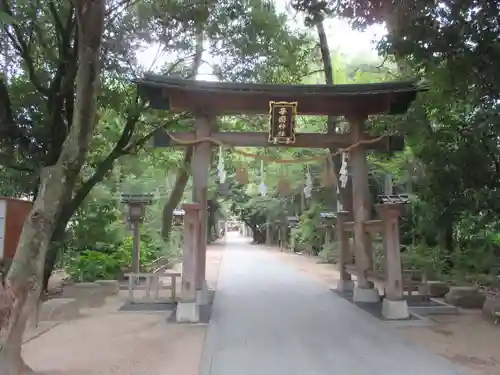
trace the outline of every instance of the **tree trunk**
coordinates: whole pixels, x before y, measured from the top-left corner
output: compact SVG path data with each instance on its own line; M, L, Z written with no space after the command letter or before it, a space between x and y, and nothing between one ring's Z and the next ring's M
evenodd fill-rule
M329 85L334 85L334 75L330 50L324 26L323 19L321 17L315 25L317 31L322 60L325 79L325 83ZM336 198L342 203L343 209L352 213L352 196L351 185L350 180L345 188L339 186L340 196ZM332 155L332 160L334 165L334 173L338 176L340 172L342 157L342 155L333 155L337 150L333 148L329 148ZM337 133L337 118L333 116L329 116L327 122L327 131L329 134L333 134ZM334 179L339 183L338 182L338 178Z
M334 83L333 67L331 60L331 55L326 34L324 27L323 21L321 18L315 25L317 30L321 55L322 59L324 75L325 75L325 83L331 85L335 84ZM334 117L330 118L329 117L329 121L335 121Z
M446 253L445 267L445 271L449 272L454 266L453 257L452 257L454 249L453 230L453 221L445 219L439 224L438 237L438 245L441 250Z
M26 323L39 301L45 256L65 199L73 190L82 166L85 161L96 122L96 106L99 84L100 64L99 57L104 24L105 0L74 0L77 18L79 43L79 63L76 84L76 107L73 114L73 123L56 164L42 170L40 181L41 186L30 213L25 222L11 267L0 290L0 375L17 375L25 373L27 369L21 357L21 342Z
M252 233L252 242L256 244L262 244L266 243L266 239L265 232L260 231L257 227L252 227L251 225Z
M164 240L168 240L171 234L173 219L173 210L177 207L181 200L190 175L189 170L193 153L193 148L189 147L185 153L183 163L178 172L176 180L172 191L167 201L164 205L162 215L162 236Z
M178 173L174 187L168 199L163 208L162 219L162 237L166 242L169 238L172 230L173 212L181 200L190 175L189 170L193 154L193 147L191 146L186 150L182 166ZM202 61L204 32L204 22L199 22L196 26L196 45L191 70L190 78L195 79L198 73Z
M207 238L207 243L210 243L218 239L217 230L217 210L210 210L209 212L207 226L208 224L208 230L207 228L208 233Z
M44 273L42 283L42 292L48 292L48 283L57 262L60 250L63 245L65 237L66 231L66 227L71 217L69 218L63 218L61 214L57 223L50 242L49 249L48 249L44 264Z
M14 325L10 334L9 341L0 352L0 370L2 374L34 374L34 371L26 364L25 364L21 354L21 350L23 337L29 318L29 312L33 310L37 301L37 300L33 298L29 307L26 304L16 323Z
M400 6L391 4L390 2L386 2L382 3L384 8L384 11L383 9L384 19L389 34L397 40L401 37L399 35L401 26L399 20L403 19L405 18L400 16L401 12L405 12L404 8ZM413 79L415 75L412 68L404 56L396 49L394 51L394 56L397 68L401 79Z

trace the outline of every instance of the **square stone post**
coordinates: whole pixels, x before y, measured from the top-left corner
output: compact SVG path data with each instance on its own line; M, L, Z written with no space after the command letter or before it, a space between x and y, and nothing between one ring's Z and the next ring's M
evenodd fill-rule
M366 157L365 147L361 145L352 149L349 156L349 161L352 166L353 209L354 229L354 248L355 260L357 271L357 284L354 290L353 298L354 302L380 302L380 297L378 291L366 277L366 271L373 268L373 258L371 240L371 235L364 230L364 222L370 219L372 206L371 206L368 181L368 169ZM348 119L351 129L352 142L355 143L364 139L364 126L365 116L361 117L352 117Z
M265 242L266 246L271 246L272 244L271 233L271 225L269 216L267 216L266 223L266 240Z
M196 302L196 285L198 254L197 255L200 215L200 204L193 203L181 205L185 212L184 219L184 232L182 269L181 282L181 297L176 310L176 321L181 322L194 323L199 322L199 306Z
M378 207L383 225L384 251L385 263L385 276L386 280L385 287L385 297L383 301L382 314L387 319L409 319L409 312L407 302L403 297L403 281L401 260L400 251L399 224L399 218L402 212L403 206L400 204L380 204Z
M196 278L197 304L204 305L208 303L208 288L205 275L206 267L206 257L208 229L208 180L210 165L212 154L212 144L208 142L202 142L194 146L192 161L193 181L193 200L200 205L199 215L200 215L197 251L198 263L198 268ZM195 120L196 135L197 139L208 137L210 136L213 118L205 114L197 114Z
M351 278L351 275L346 271L345 264L352 264L353 260L352 255L350 251L349 240L349 234L344 229L344 224L348 219L350 213L345 211L337 212L337 221L336 225L337 239L339 250L339 264L340 278L337 285L337 291L344 293L352 292L354 289L354 284Z

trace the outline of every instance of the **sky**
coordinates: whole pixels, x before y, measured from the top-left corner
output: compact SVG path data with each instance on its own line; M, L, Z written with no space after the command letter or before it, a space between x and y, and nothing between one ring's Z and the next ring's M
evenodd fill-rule
M325 21L325 27L327 34L330 49L337 51L351 59L361 55L365 57L371 56L375 59L377 55L375 44L385 33L385 28L381 25L376 25L363 32L352 30L347 21L338 19L330 19ZM137 52L137 57L140 64L145 70L152 70L161 65L166 61L166 56L158 55L159 46L151 45ZM201 64L197 80L217 80L212 74L209 64ZM286 7L286 0L274 0L279 11L286 12L291 16L294 16ZM290 21L292 27L303 27L303 21L295 16L295 21ZM209 62L214 59L204 52L203 60Z

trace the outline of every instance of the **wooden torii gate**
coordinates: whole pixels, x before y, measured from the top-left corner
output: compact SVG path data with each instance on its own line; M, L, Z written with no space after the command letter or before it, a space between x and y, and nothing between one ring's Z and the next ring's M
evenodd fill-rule
M184 142L211 138L233 147L270 147L275 146L336 149L345 148L358 142L378 138L365 134L364 125L367 116L381 114L404 114L420 89L412 82L336 85L280 85L225 83L190 80L154 75L146 75L141 79L136 80L140 94L155 109L192 113L195 119L195 129L191 132L163 133L159 132L155 138L155 146L172 146L173 139ZM391 218L379 223L371 221L372 206L369 195L366 146L361 145L350 150L349 160L352 170L353 201L352 213L340 213L337 228L344 228L341 238L349 231L354 231L355 270L352 270L352 256L343 240L341 263L342 279L338 287L343 290L354 288L354 300L360 302L377 302L381 299L368 278L373 264L373 258L369 233L375 227L386 232L392 238L385 240L391 250L386 259L387 276L386 287L385 315L394 318L405 318L408 314L406 304L403 299L401 271L397 225L398 208L382 208L385 217ZM212 149L210 141L201 141L195 144L192 162L194 203L185 205L185 234L184 238L181 300L177 308L177 320L181 322L199 322L199 306L207 303L207 289L205 277L207 232L207 201L208 179ZM217 116L240 114L268 114L270 101L285 102L298 102L297 115L344 116L349 123L350 128L348 134L316 133L297 133L293 143L287 145L271 143L267 132L215 132L215 121ZM369 145L370 149L390 151L402 150L403 144L402 137L385 137ZM348 271L357 275L357 285L354 287ZM353 222L348 222L344 217L353 216Z

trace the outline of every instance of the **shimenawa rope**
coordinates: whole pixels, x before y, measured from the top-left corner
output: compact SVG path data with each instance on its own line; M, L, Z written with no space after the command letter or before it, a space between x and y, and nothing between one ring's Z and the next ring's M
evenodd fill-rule
M280 159L269 156L250 153L241 150L237 150L234 146L225 144L216 138L210 137L204 137L189 141L182 140L177 138L167 131L167 135L176 143L187 146L194 145L203 142L210 142L229 149L235 153L243 156L278 164L307 164L325 160L351 150L361 145L366 145L378 142L388 135L384 135L368 140L361 140L345 148L341 148L332 154L328 153L322 155L304 158L292 159Z

